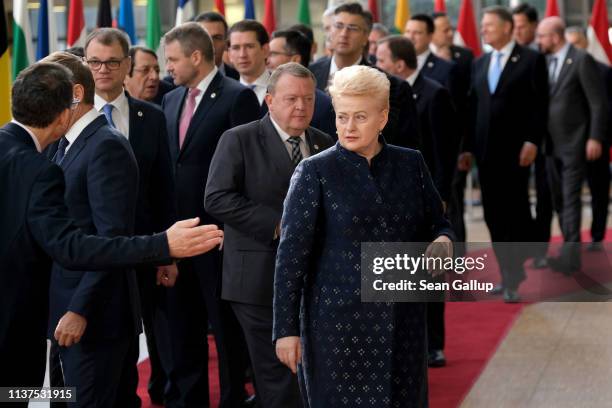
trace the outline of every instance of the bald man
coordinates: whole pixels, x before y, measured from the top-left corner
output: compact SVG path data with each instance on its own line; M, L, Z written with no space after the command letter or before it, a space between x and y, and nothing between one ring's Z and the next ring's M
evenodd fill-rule
M596 160L601 156L607 133L607 103L603 84L594 59L587 53L574 47L565 40L565 23L558 17L549 17L542 20L538 26L536 38L542 52L546 54L548 67L550 94L548 125L549 136L547 141L548 167L554 206L559 215L560 223L565 242L558 257L549 259L549 266L569 276L581 268L580 248L581 200L580 196L582 183L585 176L587 162Z

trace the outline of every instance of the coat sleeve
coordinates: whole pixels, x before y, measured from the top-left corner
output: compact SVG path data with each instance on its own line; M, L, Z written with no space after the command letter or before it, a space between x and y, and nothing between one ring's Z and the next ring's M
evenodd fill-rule
M542 140L548 131L548 104L549 96L548 73L544 56L538 53L532 71L531 85L532 89L531 95L526 102L531 104L529 111L532 115L530 120L531 126L526 127L531 131L525 133L525 141L530 142L536 145L540 148Z
M599 72L595 61L591 55L585 54L578 68L578 73L581 86L584 94L587 100L590 114L590 127L588 137L598 140L603 143L607 143L607 123L608 119L607 114L608 109L604 83Z
M54 165L50 165L39 174L32 186L27 212L27 225L32 235L43 251L65 268L97 270L155 263L163 264L171 262L167 240L165 232L151 237L122 237L110 238L86 235L76 226L68 214L68 210L64 202L65 185L62 170Z
M307 160L300 163L293 174L287 196L285 200L281 228L281 236L276 261L274 285L273 312L274 316L273 331L273 340L289 336L300 336L300 323L299 312L304 280L311 269L313 261L313 252L318 220L322 205L322 197L319 179L314 165L311 161Z
M245 163L244 159L245 149L242 145L240 137L230 130L225 132L221 138L212 159L205 191L204 203L205 209L209 214L235 229L261 242L268 243L274 239L274 232L281 218L281 212L263 204L255 202L246 196L243 189L245 182Z

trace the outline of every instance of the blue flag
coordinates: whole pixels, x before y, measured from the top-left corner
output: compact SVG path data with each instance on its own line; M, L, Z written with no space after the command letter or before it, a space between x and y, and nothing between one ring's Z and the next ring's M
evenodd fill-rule
M244 18L247 19L255 19L255 10L253 0L245 0L245 13Z
M118 28L126 32L130 39L132 45L137 44L136 32L134 18L133 5L131 0L120 0L119 10L118 17Z
M194 15L193 4L192 0L179 0L177 10L176 21L175 25L177 26L192 19Z
M38 37L36 53L36 60L39 60L49 55L50 51L49 24L49 6L47 0L41 0L40 3L38 19Z

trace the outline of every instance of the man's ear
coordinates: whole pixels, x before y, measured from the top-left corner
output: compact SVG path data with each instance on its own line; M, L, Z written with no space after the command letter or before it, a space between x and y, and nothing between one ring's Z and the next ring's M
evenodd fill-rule
M268 110L270 111L273 109L271 109L273 98L273 97L270 93L266 93L264 100L268 107Z

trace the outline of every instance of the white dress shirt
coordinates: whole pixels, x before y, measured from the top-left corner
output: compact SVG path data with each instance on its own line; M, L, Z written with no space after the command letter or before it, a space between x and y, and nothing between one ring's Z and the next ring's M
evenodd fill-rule
M287 140L292 137L284 131L274 120L271 115L270 118L273 125L278 133L286 148L290 158L292 154L292 144ZM305 132L301 132L303 133L299 136L300 142L299 146L303 158L306 158L310 156L310 152L305 136Z
M554 73L554 77L555 83L559 79L559 75L564 64L569 50L570 44L565 42L565 45L558 51L550 56L547 61L550 65L550 59L555 58L557 59L556 68Z
M103 109L106 104L110 104L114 107L112 111L112 119L116 129L128 139L129 139L129 118L130 112L128 100L123 90L116 99L110 102L107 101L98 95L94 95L94 104L95 108L98 112L103 114Z
M22 128L29 134L33 141L38 152L41 153L42 151L41 146L38 140L35 135L31 132L29 128L14 119L13 118L11 122L21 127Z
M68 131L65 136L69 144L66 146L65 153L67 153L70 148L77 139L84 129L96 119L101 115L96 109L92 108L74 123Z
M418 75L425 64L425 63L431 52L428 48L426 51L417 56L417 67L416 74Z
M258 99L260 105L263 105L264 98L267 92L267 88L268 84L271 74L266 68L263 73L252 83L247 82L241 75L240 79L240 83L248 87L253 89Z
M212 82L215 76L219 70L215 65L211 72L204 78L200 82L200 83L195 87L201 91L195 99L194 115L208 88ZM185 102L186 104L187 99L186 97Z

